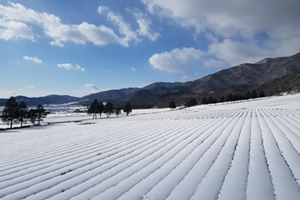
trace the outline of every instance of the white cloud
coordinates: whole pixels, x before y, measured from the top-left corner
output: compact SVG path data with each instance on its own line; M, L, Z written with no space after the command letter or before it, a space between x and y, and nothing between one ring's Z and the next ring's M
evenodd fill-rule
M125 22L122 16L113 12L109 11L107 15L108 20L114 23L118 28L119 33L124 36L126 37L122 38L119 38L118 42L124 46L129 46L129 42L131 41L140 42L141 40L140 38L139 40L137 33L131 29L131 27L129 23Z
M204 66L209 67L222 68L227 67L227 65L224 61L220 60L212 59L208 59L204 61Z
M253 43L249 43L233 41L229 39L225 39L223 42L211 44L209 48L209 53L213 55L215 55L220 59L227 61L231 66L234 66L245 62L252 63L250 62L255 62L259 60L263 57L265 57L270 54L272 54L273 53L269 51L265 49L264 49Z
M183 1L159 0L141 0L147 7L149 12L154 15L171 20L180 26L185 28L194 30L196 34L203 33L212 42L209 53L231 64L239 64L246 61L256 61L264 57L283 56L291 55L300 51L300 14L299 9L300 5L300 1L296 0L277 1L269 0L262 1L258 0L246 1L239 1L233 0L219 1L217 6L214 1L206 0L187 0Z
M10 3L9 2L9 6L0 5L0 16L2 15L5 20L12 22L27 25L24 23L29 23L36 24L42 27L46 36L53 39L50 44L62 47L65 43L69 41L78 44L85 44L89 42L95 45L106 45L110 43L119 43L120 38L115 34L113 30L107 27L102 25L98 26L84 22L78 25L69 24L71 25L61 23L60 18L52 14L45 13L40 13L33 10L27 8L20 4ZM29 33L21 39L28 39L33 40L32 31L30 37ZM14 38L18 36L15 32L11 32L11 36L10 37ZM9 29L4 30L7 32ZM24 33L25 31L21 32ZM29 30L26 31L29 32Z
M24 56L23 59L25 60L29 60L35 62L33 63L41 64L42 62L42 60L41 60L36 57L34 57Z
M63 68L69 70L74 70L83 71L84 73L85 69L80 67L79 65L75 65L73 66L72 64L68 63L61 63L63 64L57 64L57 65L59 68Z
M64 44L60 41L52 41L51 40L50 45L55 46L64 47Z
M85 87L90 89L97 90L101 90L100 87L93 84L86 84Z
M28 85L24 86L28 89L33 89L34 87L35 86Z
M100 89L102 88L91 83L87 83L89 84L82 85L84 86L79 89L80 90L75 91L75 96L82 96L89 95L93 93L96 93L101 92L106 90Z
M136 70L133 66L131 69L132 71L136 71Z
M181 77L183 78L181 79L185 80L189 79L189 76L185 75Z
M99 6L98 8L98 12L99 14L103 14L110 9L107 8L109 7L103 6Z
M34 35L32 32L31 28L24 23L20 22L3 19L0 18L0 38L4 39L5 40L11 40L11 39L15 40L20 39L27 39L33 41L34 41Z
M136 19L138 24L139 24L139 30L138 28L137 33L141 36L145 36L147 37L152 41L158 40L156 39L161 36L160 35L160 34L152 31L150 26L152 25L152 21L151 20L147 15L148 14L143 13L139 10L137 9L135 9L132 11Z
M283 30L289 27L295 30L300 24L299 20L300 14L299 12L300 2L295 0L277 1L269 0L261 1L259 0L245 1L237 3L236 0L219 1L217 7L215 2L207 0L194 0L178 1L175 3L170 0L163 1L159 0L141 0L147 7L150 13L157 14L164 17L170 18L183 27L193 27L199 32L203 31L207 29L211 30L218 34L229 36L239 34L252 37L253 34L269 31L274 32L279 30ZM286 29L285 33L291 31Z
M102 88L93 84L89 83L90 84L86 84L85 87L85 93L89 94L94 93L100 92L104 90L100 89Z
M88 22L84 22L78 25L66 25L58 23L53 25L45 24L44 29L45 27L44 33L49 37L53 39L50 44L62 47L66 42L70 41L75 43L84 45L88 43L92 43L99 46L106 45L110 43L121 43L119 37L115 34L113 30L107 27L102 25L100 26L96 26L92 24L86 23ZM126 44L121 44L124 45Z
M170 52L164 52L159 54L155 54L150 57L149 62L153 67L153 68L158 69L169 72L181 72L185 71L188 67L186 64L190 61L196 60L200 60L201 58L204 54L205 53L201 51L193 48L184 48L180 49L176 48L177 49L174 49Z
M60 19L60 18L52 14L44 13L46 12L41 13L28 8L20 4L9 2L8 6L0 5L0 38L7 40L14 39L26 39L34 41L34 34L32 29L29 24L39 25L44 31L44 35L52 39L50 43L51 45L63 47L66 42L72 42L78 44L86 45L88 42L98 46L114 43L127 47L133 42L135 43L141 41L138 35L148 37L152 40L154 40L158 37L156 33L152 33L149 27L152 22L144 18L139 18L138 22L140 26L140 30L132 30L130 23L125 22L122 16L109 10L108 7L102 6L98 6L98 13L103 14L107 13L107 19L115 25L119 32L119 36L112 28L102 25L97 26L83 21L81 24L63 24Z

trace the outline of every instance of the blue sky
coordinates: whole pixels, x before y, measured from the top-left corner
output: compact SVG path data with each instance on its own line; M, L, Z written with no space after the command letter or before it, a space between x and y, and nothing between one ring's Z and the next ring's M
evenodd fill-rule
M7 98L12 95L41 96L52 94L65 94L79 97L92 93L113 89L132 87L142 87L154 82L184 82L194 80L223 69L247 62L256 62L266 57L289 56L300 52L300 0L277 1L271 0L262 1L258 0L247 1L227 0L222 1L200 0L187 0L183 1L169 0L91 0L87 1L77 0L50 0L14 0L8 1L0 0L0 98Z

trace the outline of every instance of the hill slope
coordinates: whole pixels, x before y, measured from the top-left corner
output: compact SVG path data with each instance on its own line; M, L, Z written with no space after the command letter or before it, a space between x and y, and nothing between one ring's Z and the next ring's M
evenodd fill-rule
M146 108L156 106L163 107L167 106L169 100L175 100L177 104L181 104L192 98L196 98L199 101L205 96L211 95L217 97L231 93L244 93L255 89L260 90L264 90L265 94L271 94L275 92L284 92L299 88L300 84L297 77L292 76L300 72L300 53L299 53L289 57L267 58L255 63L246 63L227 69L222 70L210 75L200 78L196 80L184 83L167 83L159 82L151 84L143 88L128 88L116 90L111 90L87 95L81 98L72 97L68 96L52 95L44 97L35 98L21 97L17 97L17 101L24 100L26 101L28 105L47 104L55 104L62 103L77 102L83 105L90 105L94 99L98 99L98 101L112 101L117 105L122 107L126 101L130 101L135 108ZM0 99L0 105L4 105L7 99ZM277 85L284 81L284 87Z
M49 96L39 97L35 97L17 96L15 97L17 102L19 102L23 101L29 106L35 106L39 104L62 104L75 102L73 103L80 101L80 98L66 95L47 95ZM0 106L5 104L7 101L7 99L0 99Z
M184 86L192 90L193 93L230 93L245 92L248 90L259 87L261 85L274 80L274 79L300 72L300 53L299 53L290 57L270 58L264 59L256 63L252 64L247 63L236 66L228 69L222 70L213 74L207 76L188 83L184 84Z
M157 103L155 105L167 106L169 101L174 100L179 104L184 103L190 99L195 98L200 102L204 96L213 96L217 98L230 93L240 93L244 94L248 91L255 90L259 91L264 90L266 94L271 94L281 92L285 92L297 89L300 87L300 83L295 75L296 74L300 73L300 53L299 53L289 57L271 58L267 58L253 64L249 63L242 64L231 68L222 70L218 72L193 81L187 82L179 86L173 88L160 95L161 96L152 97L152 101ZM271 85L277 85L274 83L280 84L281 77L285 86L277 86L281 89L272 88Z

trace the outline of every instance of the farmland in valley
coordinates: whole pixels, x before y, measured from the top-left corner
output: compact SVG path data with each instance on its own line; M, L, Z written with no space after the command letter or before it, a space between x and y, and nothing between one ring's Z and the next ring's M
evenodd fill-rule
M80 122L61 123L24 129L0 131L0 199L81 199L122 199L127 200L142 199L146 200L173 199L183 200L188 199L223 199L227 200L238 199L261 199L266 200L279 199L300 200L300 94L241 102L201 106L174 110L164 109L134 110L132 115L106 118L92 120L90 116L69 116L73 120L88 119ZM45 121L67 121L64 115L48 116Z

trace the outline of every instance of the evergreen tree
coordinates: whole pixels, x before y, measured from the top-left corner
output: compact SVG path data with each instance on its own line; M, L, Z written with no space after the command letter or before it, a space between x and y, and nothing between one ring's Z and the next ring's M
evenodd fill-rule
M250 99L250 92L248 91L245 95L245 99Z
M208 101L206 97L204 97L201 102L203 104L208 104Z
M251 98L257 98L257 94L255 90L253 90L251 94Z
M226 95L225 101L228 102L233 101L233 94L231 93L228 95Z
M168 105L170 109L175 109L176 108L176 104L175 101L171 101L171 103L170 101Z
M245 96L246 95L240 94L239 95L240 100L245 100L246 99Z
M189 107L197 105L198 103L194 97L193 99L192 99L185 104L184 103L185 107Z
M90 106L89 106L88 110L88 114L93 116L93 119L97 118L96 114L98 113L99 109L99 104L97 99L96 98ZM101 115L100 116L101 118Z
M16 99L12 96L13 97L10 97L6 103L4 108L2 112L1 120L11 126L9 127L12 128L12 124L15 123L17 123L19 120L19 107L17 101L16 103Z
M36 107L35 112L37 122L38 120L38 125L40 125L40 122L43 121L43 117L44 119L47 115L47 113L43 106L40 104Z
M233 101L237 101L241 99L240 98L238 94L234 94L233 97Z
M19 105L19 120L21 124L21 128L24 121L25 123L26 121L26 119L29 118L29 111L27 106L25 102L21 101Z
M125 112L128 117L128 114L132 112L132 110L131 106L129 102L127 102L123 110L123 112Z
M260 98L265 97L265 93L262 91L260 91L259 96Z
M28 116L30 122L34 124L32 125L35 125L35 122L37 118L36 110L34 109L30 109Z
M190 101L187 102L183 105L186 107L190 107L191 105Z
M211 95L208 100L208 104L212 104L214 101L213 97Z
M197 105L198 103L195 98L194 98L190 100L190 105L193 106Z
M228 94L227 94L225 98L225 102L229 102L230 100L229 101L230 97Z
M268 95L269 97L274 95L274 91L273 90L269 90L268 93Z
M119 107L115 109L115 113L117 116L118 118L118 116L121 112L121 109Z
M99 102L98 107L98 112L100 116L101 119L101 115L104 111L104 106L102 102Z
M220 102L225 102L225 98L226 97L222 96L219 101Z
M107 117L111 117L110 116L113 112L114 111L113 104L111 102L107 102L104 107L104 112L106 113Z

